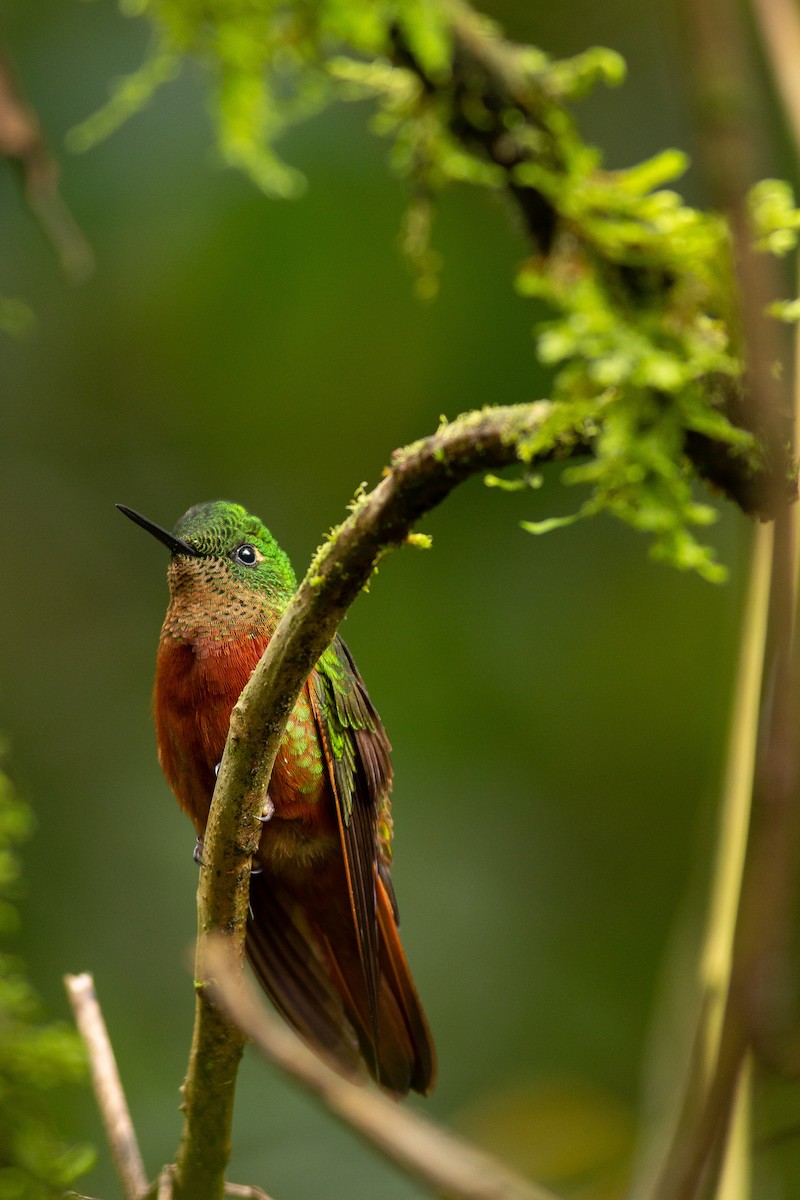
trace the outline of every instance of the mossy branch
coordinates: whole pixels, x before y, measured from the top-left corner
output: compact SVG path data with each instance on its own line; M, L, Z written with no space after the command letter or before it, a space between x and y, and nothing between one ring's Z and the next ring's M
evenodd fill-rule
M695 477L704 478L749 513L772 517L795 487L788 451L789 415L753 404L740 328L730 226L721 216L689 207L672 187L688 165L685 154L670 149L626 170L605 170L600 149L583 142L571 111L572 102L600 83L620 83L625 66L615 52L596 47L559 62L536 47L516 44L461 0L376 0L368 6L321 0L314 4L257 0L245 6L210 0L200 8L186 0L141 0L158 32L150 60L119 87L106 109L84 124L72 140L86 146L144 103L186 56L196 56L215 76L219 147L227 163L243 168L263 190L283 197L297 188L299 173L280 159L274 146L283 130L335 99L372 98L377 109L373 127L392 139L392 164L412 188L404 242L424 296L435 294L437 256L429 246L434 197L448 186L468 184L504 196L518 213L527 256L515 278L519 293L539 301L535 340L539 359L554 372L549 395L573 427L590 419L596 426L592 460L565 474L565 481L588 484L592 492L581 513L607 512L650 535L655 556L713 579L724 574L694 530L714 520L715 511L692 494Z
M433 435L395 453L381 483L354 503L351 513L320 548L234 709L204 839L204 863L198 892L197 1003L195 1031L184 1093L186 1120L174 1181L175 1196L190 1200L220 1200L228 1155L236 1072L244 1038L208 1000L206 952L209 936L227 934L234 948L234 973L243 971L245 926L248 908L250 860L262 830L259 821L271 771L287 720L313 667L386 550L404 544L417 520L445 499L457 485L476 473L530 459L528 448L554 413L550 403L537 403L471 412L443 426ZM573 453L581 445L574 433L545 455Z

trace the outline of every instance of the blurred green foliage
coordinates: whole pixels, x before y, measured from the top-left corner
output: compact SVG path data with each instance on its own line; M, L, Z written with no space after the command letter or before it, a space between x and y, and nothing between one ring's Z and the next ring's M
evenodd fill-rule
M790 185L784 180L766 179L752 188L749 198L750 214L754 229L758 249L782 258L796 249L800 235L800 210L795 205L794 193ZM788 300L777 300L770 304L768 311L775 318L790 322L800 320L800 298Z
M29 306L18 300L8 297L0 297L0 330L12 336L19 337L29 335L35 326L35 317Z
M463 181L513 196L525 213L535 250L516 277L521 294L540 298L559 315L537 325L537 347L542 362L556 365L550 395L559 409L523 453L548 457L570 431L592 439L592 462L565 471L564 482L589 485L579 516L607 511L653 538L653 556L719 581L726 573L690 529L716 520L715 509L692 496L695 473L685 449L687 436L700 434L758 462L753 436L732 424L724 409L741 366L732 337L735 292L727 227L721 219L690 207L665 186L686 170L686 156L670 150L624 171L604 171L601 152L584 142L566 105L601 82L619 83L625 66L614 51L596 48L556 61L541 50L505 41L492 23L454 0L385 0L381 4L352 0L197 4L192 0L140 0L127 10L148 13L154 24L155 40L143 66L117 86L110 103L72 133L72 145L86 149L149 101L156 87L173 76L183 55L194 55L213 71L219 147L226 162L242 168L268 195L295 195L302 178L276 155L275 141L288 127L338 97L377 99L376 129L394 138L393 164L417 191L406 221L405 247L419 271L422 294L433 295L439 259L430 249L431 195ZM551 520L537 531L562 525Z
M40 1001L26 978L22 964L5 949L0 954L0 1196L5 1200L47 1200L63 1193L63 1189L91 1167L95 1153L85 1145L68 1145L55 1123L47 1095L56 1087L85 1080L86 1064L82 1045L75 1031L59 1023L43 1023ZM6 946L11 934L17 933L20 866L17 846L28 839L31 831L31 812L14 790L0 760L0 938Z

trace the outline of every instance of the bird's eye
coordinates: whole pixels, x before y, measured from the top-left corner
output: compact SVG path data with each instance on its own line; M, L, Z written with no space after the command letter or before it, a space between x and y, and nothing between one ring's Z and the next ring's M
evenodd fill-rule
M254 546L248 543L244 543L231 552L230 556L233 561L248 566L256 565L259 559L258 553Z

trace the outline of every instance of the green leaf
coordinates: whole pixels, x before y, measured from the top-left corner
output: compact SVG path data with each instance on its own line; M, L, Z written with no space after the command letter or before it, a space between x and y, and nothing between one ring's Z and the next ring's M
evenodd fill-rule
M520 521L521 528L534 535L540 535L575 524L586 514L580 509L577 513L564 516L547 518L536 522L526 521Z

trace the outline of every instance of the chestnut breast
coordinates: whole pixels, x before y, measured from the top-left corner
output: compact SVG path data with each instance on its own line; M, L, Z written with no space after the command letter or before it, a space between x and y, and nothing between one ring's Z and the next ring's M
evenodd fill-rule
M154 696L154 709L159 758L167 781L200 834L205 827L216 777L216 766L220 762L228 732L231 711L268 642L264 636L208 643L183 641L166 636L159 645ZM298 821L324 835L333 824L333 798L306 685L290 718L274 766L269 792L276 813L275 836L283 821Z

